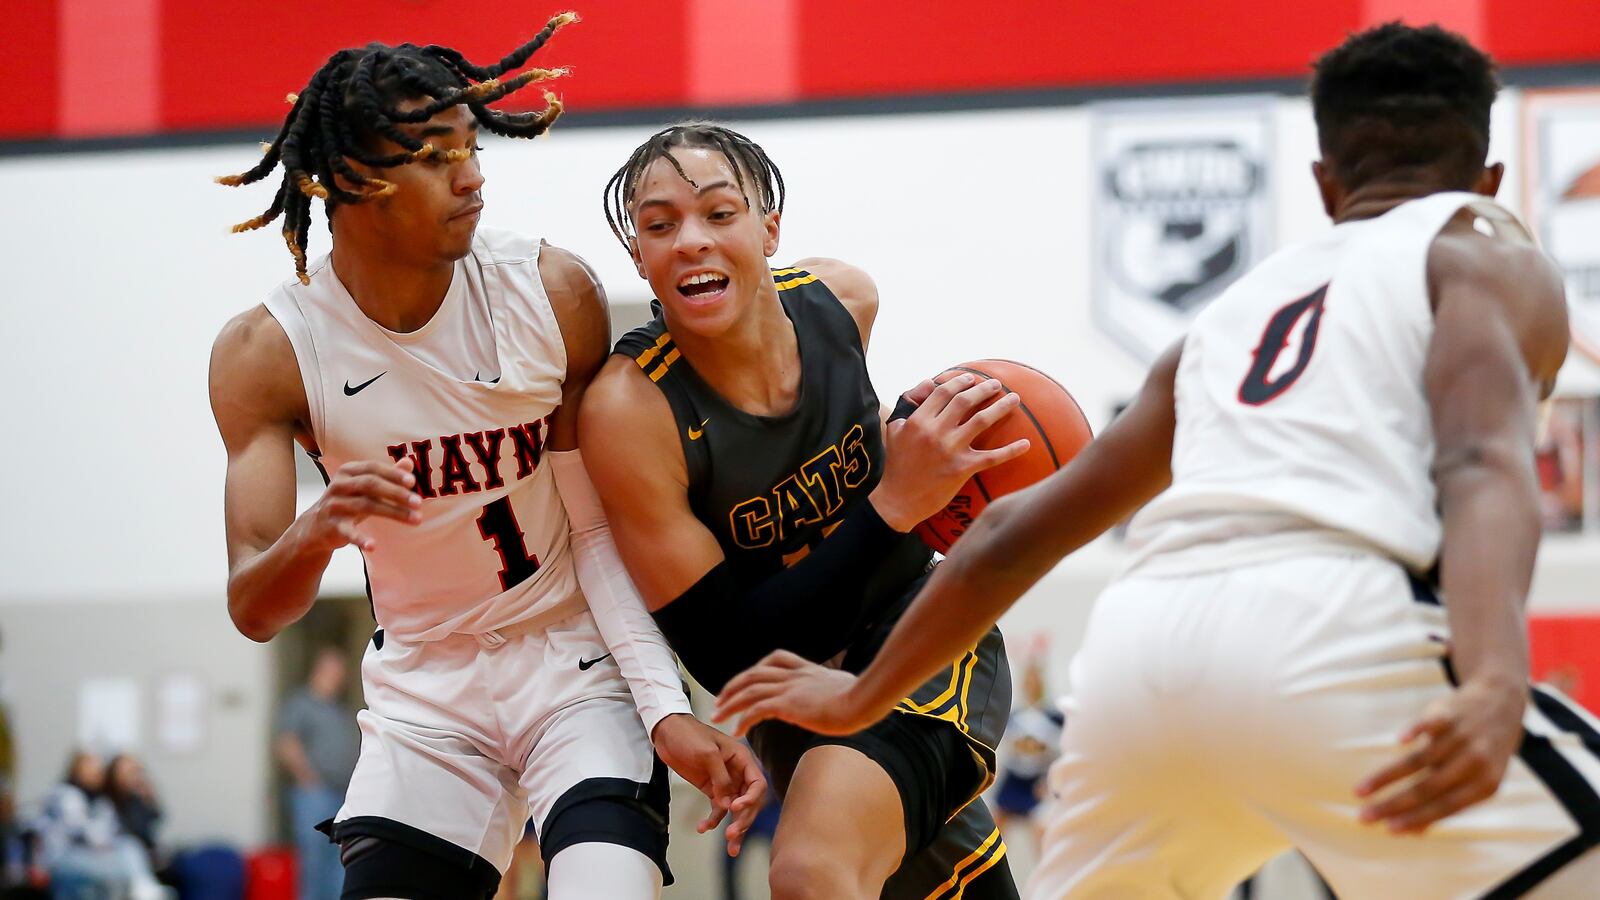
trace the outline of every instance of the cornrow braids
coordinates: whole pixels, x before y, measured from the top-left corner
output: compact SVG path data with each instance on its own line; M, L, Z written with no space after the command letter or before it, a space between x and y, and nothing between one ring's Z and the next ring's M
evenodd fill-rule
M262 228L282 216L281 231L300 281L308 285L307 256L312 197L323 199L330 212L336 205L364 203L394 193L395 183L356 171L350 160L372 168L389 168L435 157L457 163L470 157L469 151L439 149L404 132L400 125L419 124L456 105L467 105L483 129L507 137L530 138L545 133L562 112L562 102L546 90L544 110L516 114L492 109L489 105L531 83L566 75L567 69L531 68L506 77L521 67L560 29L579 20L575 13L567 12L552 17L533 38L490 66L477 66L451 47L371 44L363 48L341 50L332 55L299 92L285 98L292 105L275 139L265 144L262 160L242 173L218 177L215 181L232 187L261 181L281 165L284 173L271 203L263 213L231 227L234 233ZM380 137L402 147L402 153L373 153L371 142ZM397 107L407 99L427 99L425 104L408 112Z
M636 149L625 164L614 173L603 190L603 202L608 223L614 235L625 248L631 250L631 241L636 237L629 208L644 172L657 160L665 159L684 181L697 188L670 151L677 148L697 148L713 150L723 155L732 167L737 187L752 208L759 206L759 212L783 212L785 189L781 171L760 146L745 136L724 126L707 122L691 121L673 125L654 134ZM754 197L746 184L747 176L755 181Z

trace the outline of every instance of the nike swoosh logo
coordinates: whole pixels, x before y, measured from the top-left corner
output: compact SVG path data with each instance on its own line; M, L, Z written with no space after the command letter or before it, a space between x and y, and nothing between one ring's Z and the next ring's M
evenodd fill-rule
M586 671L601 661L610 657L612 654L609 653L591 660L587 660L580 658L579 667L580 671Z
M359 385L352 387L347 379L344 388L344 392L346 396L353 396L366 388L385 375L386 371L362 383Z
M697 441L704 435L704 427L710 419L702 420L698 429L692 426L687 429L688 436L691 441Z
M481 371L475 373L474 382L490 384L498 384L500 380L500 375L490 381L484 382L481 378Z

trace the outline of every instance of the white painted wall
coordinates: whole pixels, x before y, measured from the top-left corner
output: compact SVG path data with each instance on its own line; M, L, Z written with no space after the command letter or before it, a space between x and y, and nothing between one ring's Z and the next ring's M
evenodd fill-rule
M211 341L226 319L253 304L293 269L275 232L230 236L227 227L266 206L271 188L225 189L209 179L251 165L258 149L245 141L237 146L0 159L0 194L9 204L0 224L5 274L0 382L7 424L0 457L0 628L7 632L0 670L29 727L21 732L25 786L54 777L70 718L48 710L69 701L74 681L109 667L138 676L139 609L204 610L204 614L163 613L149 626L172 630L150 646L177 665L193 664L255 705L271 679L265 655L226 627L221 502L224 455L208 410L206 374ZM779 161L791 189L780 262L817 254L840 257L867 268L879 282L883 304L873 344L872 373L885 397L954 362L988 356L1014 357L1044 368L1073 390L1097 427L1136 390L1143 368L1095 329L1089 313L1089 119L1081 107L1014 111L751 122L741 126ZM590 259L617 300L646 291L600 214L600 186L651 128L563 129L533 144L491 140L485 153L487 224L535 232ZM1120 550L1103 542L1064 564L1006 620L1011 632L1052 631L1059 664L1071 653L1091 597L1120 563ZM1288 98L1277 102L1276 222L1281 242L1302 239L1326 227L1308 171L1316 143L1306 102ZM239 841L254 841L264 830L267 760L263 724L245 729L188 770L201 778L221 759L244 785L213 827ZM1544 552L1534 602L1540 608L1600 608L1600 546L1552 539ZM1517 166L1514 91L1495 111L1495 156ZM339 593L360 592L360 561L346 556L331 571L324 588ZM208 804L209 781L200 781L183 803ZM313 229L313 254L327 250L327 231ZM1518 179L1510 178L1505 199L1515 206ZM36 646L17 649L22 635L41 636ZM1574 366L1576 381L1595 376Z

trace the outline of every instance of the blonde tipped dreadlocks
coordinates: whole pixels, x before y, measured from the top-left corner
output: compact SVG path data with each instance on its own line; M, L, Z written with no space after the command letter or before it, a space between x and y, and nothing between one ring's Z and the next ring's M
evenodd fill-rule
M243 173L218 177L217 182L231 187L260 181L281 164L285 172L270 206L263 213L232 227L234 233L260 228L283 215L282 233L302 283L309 283L306 267L311 198L322 198L329 207L366 202L392 194L397 187L392 182L359 173L350 164L351 158L372 168L387 168L435 158L454 163L471 158L468 150L441 151L406 134L398 125L418 124L453 106L467 105L483 129L503 136L530 138L544 133L562 112L561 103L547 91L545 110L514 114L487 108L489 104L531 83L566 75L567 69L530 69L507 78L505 74L522 66L559 29L579 19L569 11L551 18L537 35L492 66L477 66L451 47L371 44L363 48L338 51L314 74L304 89L285 98L292 106L276 138L267 144L261 162ZM372 138L383 137L402 147L404 152L384 156L370 151ZM398 103L410 98L428 98L430 103L410 112L399 111ZM347 182L351 189L341 187L335 176Z

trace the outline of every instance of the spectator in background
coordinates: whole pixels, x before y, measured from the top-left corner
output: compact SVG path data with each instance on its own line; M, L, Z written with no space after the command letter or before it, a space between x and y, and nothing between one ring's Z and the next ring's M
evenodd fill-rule
M80 750L71 757L65 780L48 794L37 826L41 862L48 873L53 897L116 900L162 900L173 895L154 879L146 852L136 839L122 833L115 808L104 792L107 771L99 755Z
M163 814L141 763L131 755L124 753L113 757L107 765L106 787L105 792L115 810L122 832L138 840L144 847L151 860L152 868L159 868L157 849L157 831Z
M306 686L288 698L283 705L274 749L275 754L292 779L289 797L293 832L299 856L300 900L338 900L342 889L343 873L338 846L314 829L318 824L333 818L340 809L357 760L360 739L353 712L341 701L348 672L343 650L329 646L317 651Z
M1045 774L1058 755L1064 719L1063 714L1049 702L1046 691L1044 645L1040 641L1022 669L1020 704L1012 711L1000 757L1000 771L994 791L993 806L997 823L1004 831L1014 824L1025 824L1036 856L1042 831L1034 816L1045 794ZM1016 837L1008 835L1008 839L1015 843Z

